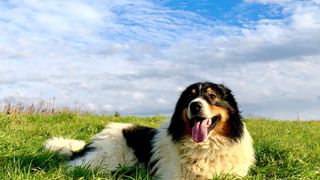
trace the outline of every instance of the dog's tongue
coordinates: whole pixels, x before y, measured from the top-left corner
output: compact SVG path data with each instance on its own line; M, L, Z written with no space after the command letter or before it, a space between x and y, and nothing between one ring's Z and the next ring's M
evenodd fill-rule
M205 141L205 140L207 137L208 129L209 125L208 123L209 119L206 119L201 121L195 122L195 124L192 128L192 137L195 142L201 142Z

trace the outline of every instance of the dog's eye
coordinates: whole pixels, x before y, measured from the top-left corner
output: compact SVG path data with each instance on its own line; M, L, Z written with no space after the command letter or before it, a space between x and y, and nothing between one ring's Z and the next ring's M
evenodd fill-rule
M209 98L211 99L215 99L216 97L216 95L214 94L209 94Z

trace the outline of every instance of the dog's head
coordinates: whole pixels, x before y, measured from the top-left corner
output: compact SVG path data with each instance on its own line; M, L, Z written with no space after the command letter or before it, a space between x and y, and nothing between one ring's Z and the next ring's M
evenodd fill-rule
M203 83L195 83L186 88L182 93L177 103L174 114L173 114L169 128L169 132L172 136L173 140L177 141L184 137L191 137L195 143L205 142L209 136L219 135L235 140L239 139L242 135L243 127L237 104L230 90L223 85L206 82Z

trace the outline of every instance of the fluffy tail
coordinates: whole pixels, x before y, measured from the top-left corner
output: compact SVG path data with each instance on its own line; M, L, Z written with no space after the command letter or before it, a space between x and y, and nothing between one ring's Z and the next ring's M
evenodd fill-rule
M68 156L72 156L73 153L80 150L85 147L85 142L80 140L66 139L62 137L54 137L52 138L47 140L44 144L44 148L49 151L57 152L62 155Z

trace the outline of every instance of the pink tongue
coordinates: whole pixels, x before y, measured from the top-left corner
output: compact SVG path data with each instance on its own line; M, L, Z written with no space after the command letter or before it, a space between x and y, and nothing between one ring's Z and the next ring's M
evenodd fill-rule
M194 126L192 128L192 137L195 142L201 142L205 141L205 140L207 137L207 131L209 126L208 123L209 119L205 119L205 120L198 122L196 122Z

